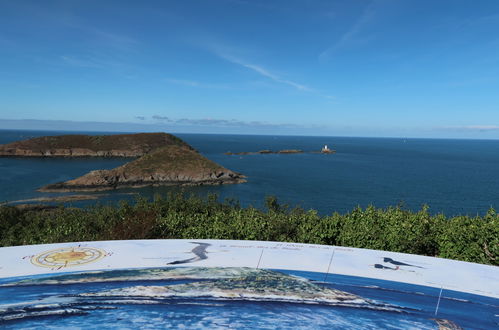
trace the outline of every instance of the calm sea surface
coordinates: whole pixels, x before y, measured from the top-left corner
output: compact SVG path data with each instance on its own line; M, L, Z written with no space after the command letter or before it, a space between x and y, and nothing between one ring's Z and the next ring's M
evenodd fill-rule
M208 158L230 169L244 174L249 178L247 183L236 185L190 187L181 189L200 194L217 193L223 198L236 198L244 205L262 206L265 195L276 195L281 202L294 206L299 205L307 209L314 208L324 215L336 211L344 213L359 205L364 207L370 204L380 207L384 207L401 203L407 208L417 210L424 204L428 204L432 213L442 212L448 215L466 214L470 215L483 214L491 207L499 208L499 141L487 140L454 140L432 139L274 136L176 134L197 149ZM74 178L95 169L110 169L125 163L130 159L86 158L82 159L0 158L0 201L11 201L61 195L36 192L36 189L44 185ZM104 203L121 199L133 199L136 192L148 197L180 189L173 187L149 187L96 193ZM336 150L337 154L329 155L316 154L260 155L228 156L224 152L258 151L264 149L301 149L307 151L319 150L325 144ZM0 144L43 135L75 134L75 132L19 131L0 130ZM96 201L74 202L73 205L85 205ZM103 134L94 132L81 132L85 134Z

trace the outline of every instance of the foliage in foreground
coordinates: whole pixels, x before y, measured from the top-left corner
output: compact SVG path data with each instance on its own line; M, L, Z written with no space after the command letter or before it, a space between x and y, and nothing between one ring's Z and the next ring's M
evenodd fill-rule
M280 241L348 246L441 257L486 264L499 265L499 215L492 209L483 217L460 216L449 218L441 214L430 215L426 206L416 213L397 207L382 209L371 206L365 209L357 208L346 214L335 213L329 216L319 216L316 210L290 209L279 204L273 196L266 199L267 211L252 207L242 208L233 199L221 203L214 194L205 199L193 196L187 197L180 194L172 195L165 198L157 197L152 202L140 198L134 205L122 201L119 206L94 206L86 209L61 207L54 209L24 211L14 207L0 206L0 246L5 246L80 241L129 239L176 239L180 238L254 240Z

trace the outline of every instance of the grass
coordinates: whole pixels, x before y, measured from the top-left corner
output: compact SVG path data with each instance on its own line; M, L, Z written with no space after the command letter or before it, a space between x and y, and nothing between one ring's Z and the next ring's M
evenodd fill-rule
M88 149L94 151L127 150L139 149L145 152L167 145L173 145L189 147L184 141L173 135L165 133L141 133L137 134L101 135L97 136L85 135L71 135L49 136L40 137L12 143L8 146L15 148L37 150L46 150L75 148Z
M124 171L131 174L136 173L142 174L145 173L155 173L159 172L168 173L172 173L177 171L181 171L184 173L189 173L196 174L204 172L210 172L224 168L223 167L206 158L194 150L184 147L173 145L159 148L145 155L140 158L122 166Z

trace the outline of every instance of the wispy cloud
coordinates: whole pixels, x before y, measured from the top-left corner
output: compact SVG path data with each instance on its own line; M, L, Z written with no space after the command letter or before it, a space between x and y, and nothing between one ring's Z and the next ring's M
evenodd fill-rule
M470 125L466 126L447 126L443 128L449 130L468 131L475 131L482 132L495 131L499 131L499 125Z
M143 121L147 118L143 116L135 116L136 119Z
M202 126L230 127L264 127L268 128L277 127L284 127L288 128L299 127L298 125L281 123L271 123L260 121L246 121L234 119L201 118L200 119L192 118L184 118L174 119L169 117L158 115L154 115L150 118L157 122L166 123L177 125Z
M261 133L277 135L278 134L320 134L329 131L327 126L309 125L297 125L282 123L269 123L257 121L247 121L215 119L185 119L178 120L182 123L150 122L88 122L64 120L11 119L4 119L0 118L0 128L32 129L43 130L61 130L59 129L78 131L108 131L121 132L125 131L146 132L156 132L161 131L191 133L207 133L218 134L222 133L241 134L250 134Z
M261 66L247 62L241 59L225 53L217 52L216 55L230 62L241 66L251 70L259 74L264 77L268 78L278 83L284 84L295 88L302 91L307 91L309 92L314 90L302 84L285 79L282 78L266 69Z
M211 118L197 119L191 119L183 118L175 121L178 124L196 125L205 126L214 126L237 127L256 127L254 126L263 127L293 127L296 125L288 124L274 124L265 122L257 121L243 121L232 119L228 120L224 119L215 119Z
M170 122L172 121L169 117L156 115L154 115L153 114L152 119L159 121L163 121Z
M41 60L52 65L58 65L62 64L86 68L99 68L103 69L110 68L125 67L130 57L142 49L140 42L133 33L128 34L123 33L123 29L118 29L111 24L94 21L85 13L88 4L76 2L67 2L57 5L43 4L36 1L17 1L9 4L12 8L12 12L17 15L14 19L22 17L29 20L33 27L29 31L29 37L42 40L48 35L54 35L56 39L71 36L71 54L61 53L56 56L36 55L45 57ZM26 53L42 54L34 46L26 44L27 48L32 50ZM17 40L16 44L24 46L22 40ZM3 36L0 36L0 48L3 43ZM12 49L14 45L5 45ZM60 35L62 30L65 36Z
M304 92L311 93L330 100L336 97L324 93L304 84L284 78L281 75L277 74L271 70L253 62L245 59L247 57L240 54L248 53L238 48L225 45L215 42L205 41L203 42L196 42L197 46L200 46L207 50L216 56L226 61L252 71L263 77L268 81L291 87L299 91Z
M110 24L102 23L89 19L90 16L85 15L86 9L94 5L84 2L62 2L57 5L53 5L36 1L12 1L4 4L11 7L12 12L18 13L21 18L34 20L30 22L35 28L31 29L33 33L46 33L47 29L51 29L58 34L60 30L68 32L77 32L72 34L82 48L88 49L90 44L93 48L99 47L107 49L118 49L123 51L135 49L140 42L131 36L123 34L120 29L108 29ZM36 27L43 27L43 29L37 29Z
M364 9L361 14L354 23L338 40L338 41L319 54L319 60L326 60L339 50L351 44L356 40L358 36L371 22L375 16L377 9L378 1L372 0Z

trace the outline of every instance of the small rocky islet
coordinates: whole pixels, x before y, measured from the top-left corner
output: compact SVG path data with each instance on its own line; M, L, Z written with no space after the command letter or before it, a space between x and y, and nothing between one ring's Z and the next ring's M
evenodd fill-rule
M139 133L141 134L93 135L72 135L46 136L0 145L0 156L7 157L133 157L137 159L111 170L95 170L75 179L48 185L38 190L46 192L99 191L153 185L201 185L232 184L245 182L245 176L227 169L203 156L197 151L181 139L173 135L165 133Z
M320 151L312 151L306 152L300 149L286 149L275 151L266 149L254 152L226 152L225 155L248 155L269 154L300 154L305 153L326 154L332 154L336 153L336 150L329 149L326 144Z

